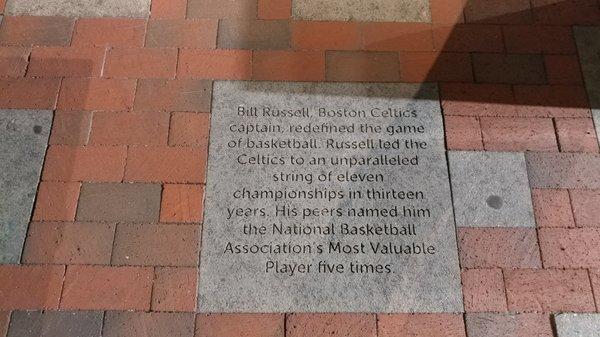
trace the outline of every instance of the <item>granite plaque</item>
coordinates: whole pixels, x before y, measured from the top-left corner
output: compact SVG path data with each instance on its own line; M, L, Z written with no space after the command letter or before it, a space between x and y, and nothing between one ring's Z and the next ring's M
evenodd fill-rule
M208 171L200 269L198 308L203 312L459 312L463 310L455 230L444 144L442 117L436 89L434 85L311 83L230 82L215 82L212 107Z

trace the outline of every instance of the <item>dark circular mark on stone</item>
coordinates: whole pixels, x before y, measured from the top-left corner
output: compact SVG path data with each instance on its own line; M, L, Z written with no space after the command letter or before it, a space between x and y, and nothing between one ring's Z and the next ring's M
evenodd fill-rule
M501 197L496 195L490 195L486 200L486 204L487 202L488 206L494 209L500 209L503 205L503 201Z
M43 129L42 126L36 125L33 128L33 130L35 134L39 134L41 133Z

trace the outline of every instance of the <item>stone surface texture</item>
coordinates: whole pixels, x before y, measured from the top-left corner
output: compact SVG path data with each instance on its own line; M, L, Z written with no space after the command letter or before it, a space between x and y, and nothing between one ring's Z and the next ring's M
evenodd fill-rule
M413 1L407 0L369 0L365 1L343 0L293 0L292 5L292 11L293 15L296 19L323 21L329 20L334 21L381 21L404 22L429 22L431 18L428 1L420 0Z
M11 15L53 16L84 17L148 17L150 10L150 0L8 0L6 6L6 14Z
M600 314L588 314L566 313L554 315L554 318L558 337L589 337L600 336Z

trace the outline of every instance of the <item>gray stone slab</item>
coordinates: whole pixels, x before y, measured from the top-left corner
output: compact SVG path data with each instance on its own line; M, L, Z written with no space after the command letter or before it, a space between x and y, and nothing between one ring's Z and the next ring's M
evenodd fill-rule
M576 153L527 152L526 156L529 181L532 188L549 188L572 189L600 189L600 155L596 154Z
M600 143L600 27L574 27L574 33L577 45L579 56L589 100L592 108L593 117L596 128L596 132Z
M384 21L397 22L431 22L431 17L429 6L429 1L425 0L315 0L292 0L292 9L293 17L297 19L325 21L325 20L342 21L376 21L380 22Z
M600 314L578 313L562 313L554 316L557 333L558 337L600 337Z
M463 311L456 242L444 145L442 118L436 87L432 85L322 83L216 82L214 88L199 287L198 305L201 312L459 312ZM402 253L375 253L373 246L402 248ZM354 235L343 231L345 227L360 231ZM427 148L415 149L417 141L421 148L426 142ZM354 182L345 182L353 174Z
M458 227L535 227L532 202L527 174L524 153L481 152L473 151L448 151L450 172L456 223Z
M466 313L466 319L467 335L470 337L553 337L549 314L525 313L520 314L502 313Z
M160 208L161 184L133 183L84 183L81 188L76 219L82 221L127 221L154 222L158 221Z
M151 0L7 0L5 12L9 15L57 16L78 17L148 17L150 12L150 4Z
M0 263L15 263L19 262L32 209L46 149L52 121L52 111L17 110L0 110Z
M14 311L12 315L8 331L7 337L100 337L102 328L103 312L97 311Z

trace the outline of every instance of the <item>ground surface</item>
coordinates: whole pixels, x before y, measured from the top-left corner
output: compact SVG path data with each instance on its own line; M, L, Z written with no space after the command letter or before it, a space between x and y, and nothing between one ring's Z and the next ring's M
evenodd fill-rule
M553 316L563 312L594 313L600 310L600 157L592 110L600 108L600 2L596 0L430 0L429 5L396 12L372 10L362 21L309 21L313 12L333 20L344 20L352 12L299 11L287 0L0 1L0 109L54 110L54 118L31 219L21 253L20 246L0 253L0 336L598 336L598 315ZM461 218L465 222L457 231L466 314L195 314L212 79L271 80L273 81L439 82L448 150L509 151L524 170L526 164L535 222L502 221L501 225Z

